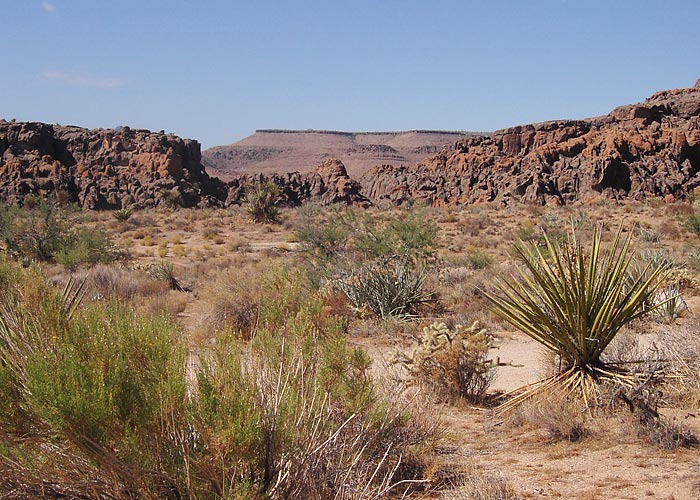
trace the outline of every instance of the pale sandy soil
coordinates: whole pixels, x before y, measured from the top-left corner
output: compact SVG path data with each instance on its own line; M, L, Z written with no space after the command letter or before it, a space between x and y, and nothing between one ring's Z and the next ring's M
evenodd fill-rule
M438 402L436 414L441 418L448 435L448 444L439 458L446 467L467 468L474 465L487 475L504 477L522 498L553 498L595 500L619 499L700 500L700 453L698 449L661 450L641 439L624 415L616 414L589 422L590 435L577 442L553 441L544 430L526 426L516 426L504 419L495 417L491 410L475 408L467 404L446 404ZM545 372L546 358L538 344L522 334L511 332L499 332L498 347L492 350L492 358L501 360L492 391L509 391L536 380ZM406 343L393 338L362 337L354 340L365 348L375 360L375 374L382 378L390 368L387 361L398 346ZM686 425L700 435L700 411L665 409L662 414ZM460 499L459 492L448 491L430 498ZM686 322L693 319L692 313Z

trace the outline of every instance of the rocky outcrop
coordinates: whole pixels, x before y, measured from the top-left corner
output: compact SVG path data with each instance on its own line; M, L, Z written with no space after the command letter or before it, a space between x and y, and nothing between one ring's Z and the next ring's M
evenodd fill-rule
M278 149L260 150L265 157L287 150L302 136L307 148L326 135L358 152L390 156L409 147L417 153L439 153L417 164L379 165L364 173L358 182L352 180L341 160L324 160L316 169L305 169L305 173L233 175L227 183L208 175L203 166L199 143L169 134L138 130L94 130L37 123L11 123L0 120L0 197L11 203L21 203L27 195L56 195L90 209L156 206L173 200L184 206L225 206L243 203L246 186L255 181L270 180L281 186L282 204L297 205L307 201L366 205L380 201L398 205L417 200L434 206L487 202L508 203L564 204L602 197L618 200L657 197L672 200L684 197L689 191L700 191L700 83L691 88L658 92L642 103L620 107L605 116L583 120L563 120L514 127L490 133L461 134L451 148L430 143L442 140L451 133L412 132L425 143L417 146L416 139L406 133L384 133L394 141L377 142L377 134L353 134L333 132L260 131L260 136L275 135L287 140L275 139Z
M244 202L246 186L254 182L272 181L280 187L281 193L281 203L290 206L296 206L308 201L312 201L325 205L339 203L348 205L369 206L370 202L361 192L360 183L350 179L343 163L338 160L330 159L316 167L314 171L304 174L298 172L282 174L264 175L266 174L244 175L236 177L228 183L229 189L226 205L240 204Z
M22 204L26 196L55 197L88 209L145 208L168 203L185 207L224 206L243 203L246 185L251 182L270 179L281 187L282 203L294 206L309 200L324 204L338 203L367 205L368 201L360 192L360 184L349 179L343 164L337 160L328 160L308 174L293 173L281 175L247 175L236 177L227 183L209 176L201 164L200 143L169 134L123 128L119 130L99 129L95 130L38 123L15 123L0 121L0 198L11 204Z
M88 129L39 123L13 123L0 121L0 196L9 203L22 203L27 195L49 196L54 195L88 209L133 208L151 207L167 201L176 202L185 207L217 205L226 195L226 186L221 181L209 177L202 166L199 143L169 134L123 128L119 130Z
M436 206L448 204L477 203L482 202L552 204L570 203L599 197L638 200L660 196L669 200L683 197L691 190L700 189L700 86L659 92L640 104L619 107L606 116L584 120L550 122L514 127L458 141L453 152L439 154L415 166L378 166L365 173L360 180L365 195L374 202L387 201L396 204L417 200Z

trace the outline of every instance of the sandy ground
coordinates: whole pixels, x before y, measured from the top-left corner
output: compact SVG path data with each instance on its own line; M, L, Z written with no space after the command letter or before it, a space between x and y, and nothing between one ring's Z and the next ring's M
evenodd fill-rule
M505 478L522 498L553 498L595 500L621 499L700 500L700 453L698 449L661 450L638 437L636 428L632 427L625 415L614 415L588 423L590 434L577 442L552 440L546 431L532 426L517 426L493 415L492 410L475 408L467 404L451 405L436 402L438 415L447 431L449 445L445 446L440 458L445 467L466 467L475 466L486 474ZM499 362L496 380L492 386L493 391L509 391L536 380L545 372L546 356L538 344L521 333L498 332L497 347L491 350L491 358ZM368 351L375 361L374 371L377 376L385 376L390 367L388 361L400 342L396 339L367 336L354 340ZM700 435L700 411L666 410L662 414L684 424ZM452 492L446 492L434 498L466 498Z

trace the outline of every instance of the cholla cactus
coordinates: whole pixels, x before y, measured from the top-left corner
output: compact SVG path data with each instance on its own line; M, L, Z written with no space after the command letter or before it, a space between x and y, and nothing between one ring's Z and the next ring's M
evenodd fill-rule
M493 336L489 334L475 322L469 328L459 324L452 331L443 323L436 322L424 328L421 344L410 354L397 352L394 357L394 362L402 364L415 382L431 386L440 392L453 396L463 397L471 401L477 401L482 398L494 378L494 367L492 361L487 358L488 349L492 346Z

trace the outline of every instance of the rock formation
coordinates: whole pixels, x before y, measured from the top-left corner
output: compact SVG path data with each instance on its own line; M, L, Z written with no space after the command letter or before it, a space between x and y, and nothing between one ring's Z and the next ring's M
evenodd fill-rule
M243 203L245 196L245 186L253 182L261 182L269 180L281 187L281 203L290 206L297 206L307 201L311 201L326 205L340 203L348 205L369 206L370 202L361 192L360 183L350 179L343 163L338 160L331 159L316 167L312 172L304 174L297 172L271 175L259 174L244 175L236 177L228 183L229 188L226 206Z
M97 209L156 206L169 198L186 207L213 205L226 196L226 187L221 181L209 177L202 166L199 143L169 134L124 128L120 130L88 129L39 123L14 123L2 121L0 125L0 196L9 203L21 203L26 195L46 196L53 194L63 197L65 201L78 203L82 208Z
M202 164L199 143L169 134L138 130L94 130L37 123L12 123L0 120L0 197L11 203L21 203L26 195L47 195L52 193L91 209L156 206L164 202L176 202L185 207L242 204L248 183L270 179L281 187L283 204L296 205L305 202L360 204L386 202L399 205L408 201L421 201L434 206L485 202L510 203L563 204L603 197L617 200L659 197L672 201L700 188L700 82L695 87L658 92L640 104L619 107L606 116L582 120L563 120L514 127L490 133L465 134L451 147L445 147L435 156L416 164L379 165L364 173L358 182L351 179L342 161L325 159L319 166L303 169L307 173L245 174L231 177L227 183L208 175ZM351 134L358 150L389 155L398 148L373 144L371 135ZM270 131L292 140L295 132ZM433 146L420 149L421 154L434 153ZM323 133L347 139L344 133ZM362 135L366 144L355 138Z
M230 145L214 147L203 151L203 161L209 173L227 181L236 176L253 173L280 174L295 172L308 173L318 164L331 158L336 158L343 162L349 174L356 178L377 164L388 163L395 165L414 165L429 156L438 153L445 147L453 147L454 143L471 135L463 132L435 131L376 132L350 132L307 130L272 130L257 130L253 135Z
M367 172L360 180L365 195L374 202L384 200L398 205L410 200L418 200L434 205L488 202L512 203L559 204L585 200L598 197L639 200L654 197L663 197L669 200L682 197L689 191L700 188L700 85L691 88L658 92L640 104L619 107L606 116L577 121L555 121L515 127L473 137L458 142L454 152L439 154L415 166L378 166Z
M92 130L77 127L52 125L40 123L16 123L0 121L0 198L11 204L21 204L27 195L47 197L54 196L88 209L142 208L158 206L163 203L176 204L184 207L223 206L243 203L245 194L245 186L251 182L270 179L282 188L282 203L294 206L306 201L324 203L369 204L361 194L359 182L350 180L343 164L336 160L328 160L309 173L266 176L262 174L238 176L226 183L207 174L201 162L200 146L198 142L169 134L123 128L119 130L100 129Z

